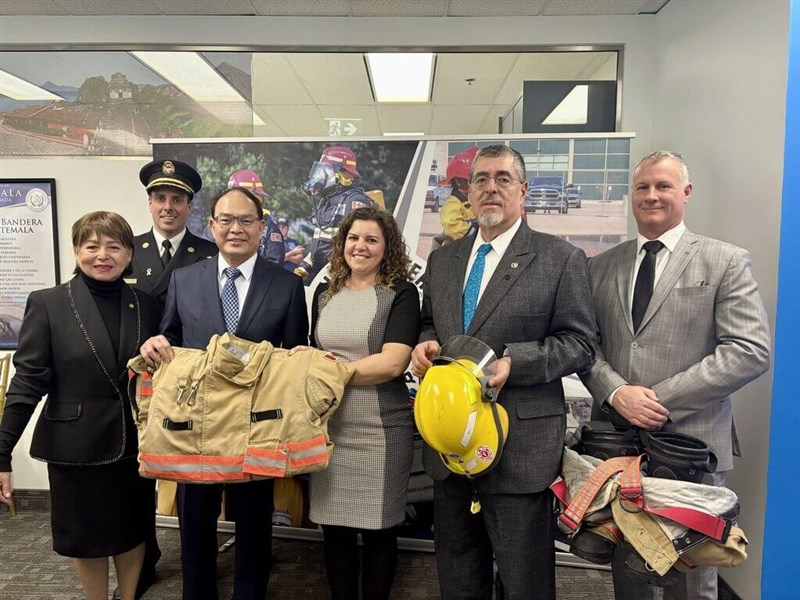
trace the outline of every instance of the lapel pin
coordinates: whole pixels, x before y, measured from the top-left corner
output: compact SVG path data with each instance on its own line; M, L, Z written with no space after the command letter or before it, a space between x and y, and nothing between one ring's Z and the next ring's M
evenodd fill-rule
M152 268L147 268L146 272L146 276L148 276L148 277L152 275Z
M517 262L512 262L510 266L512 269L516 269L519 265L519 263Z
M146 249L147 248L149 247L150 243L146 241L142 244L142 248Z
M189 246L187 249L187 252L192 253L196 252L195 251L194 247Z
M133 303L129 303L128 306L129 309L134 309L135 307Z

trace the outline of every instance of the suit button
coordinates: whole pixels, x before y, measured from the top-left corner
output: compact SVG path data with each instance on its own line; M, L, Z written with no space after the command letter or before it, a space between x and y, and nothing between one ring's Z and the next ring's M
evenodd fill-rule
M637 349L639 345L638 346L638 342L635 341L631 343L630 346L633 349Z

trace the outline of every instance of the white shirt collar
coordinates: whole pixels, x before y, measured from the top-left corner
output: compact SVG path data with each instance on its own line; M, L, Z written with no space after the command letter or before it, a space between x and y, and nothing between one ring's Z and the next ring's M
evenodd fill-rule
M664 244L664 247L668 249L670 253L674 252L675 247L687 228L682 220L678 225L667 231L657 238L660 241ZM641 252L643 245L650 240L640 234L637 234L637 255Z
M153 226L152 232L155 239L159 254L164 251L162 245L165 238L170 240L173 255L175 254L186 234L187 230L184 226L183 230L171 238L166 238Z
M249 281L253 274L255 265L257 258L257 253L237 267L242 274L242 276L245 280ZM224 269L231 266L226 262L221 253L218 253L218 277L221 279L225 277L224 273Z
M511 241L521 225L522 219L518 218L515 223L508 230L497 236L490 242L493 251L499 256L503 256L511 242ZM479 231L473 244L471 256L476 254L480 246L487 242L483 239L482 235Z

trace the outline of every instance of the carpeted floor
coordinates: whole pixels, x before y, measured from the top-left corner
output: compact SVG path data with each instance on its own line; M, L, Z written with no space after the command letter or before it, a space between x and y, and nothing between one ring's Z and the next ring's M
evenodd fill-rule
M51 547L49 513L29 502L21 502L16 516L12 520L4 506L0 511L0 598L7 600L80 600L82 596L80 585L68 559L55 555ZM329 597L322 562L322 545L317 542L275 539L273 543L274 564L270 582L270 600L322 600ZM439 599L434 554L421 552L401 552L396 579L391 598L395 600ZM559 567L557 574L557 600L612 600L613 596L610 572L587 569ZM159 528L158 537L163 556L158 566L159 581L145 594L145 600L179 600L181 593L178 530ZM219 555L218 566L220 599L229 599L232 593L232 561L234 549ZM221 533L219 539L221 545L229 536Z

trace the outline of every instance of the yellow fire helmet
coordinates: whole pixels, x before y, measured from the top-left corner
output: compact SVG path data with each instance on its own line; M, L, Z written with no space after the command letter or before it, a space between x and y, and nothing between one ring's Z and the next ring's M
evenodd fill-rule
M479 340L468 336L454 336L442 347L440 356L433 360L434 365L426 373L415 396L414 412L417 428L425 442L438 452L446 467L454 473L471 478L488 473L499 461L507 435L509 422L506 410L495 402L495 390L486 384L492 376L493 363L498 359L491 348Z

